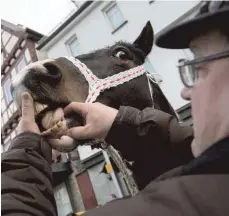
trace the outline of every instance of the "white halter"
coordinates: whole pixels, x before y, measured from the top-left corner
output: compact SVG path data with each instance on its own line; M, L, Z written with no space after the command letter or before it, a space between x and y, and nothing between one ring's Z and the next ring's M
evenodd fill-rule
M151 75L144 67L143 65L135 67L120 73L107 77L103 79L100 79L94 75L90 69L83 63L77 59L73 57L70 57L66 56L65 58L72 62L81 72L83 74L89 85L89 91L88 96L85 102L86 103L93 103L97 98L100 94L102 92L106 89L108 89L112 87L115 87L119 85L129 81L135 78L144 74L144 73L148 73L147 76L149 82L149 86L151 97L153 100L153 95L152 89L150 84L150 80L154 82L152 78L150 77Z

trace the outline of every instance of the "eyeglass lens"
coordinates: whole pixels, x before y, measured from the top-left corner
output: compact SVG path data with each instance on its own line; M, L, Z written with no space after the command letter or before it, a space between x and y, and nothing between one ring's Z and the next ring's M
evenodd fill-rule
M191 87L196 83L197 79L197 72L195 68L195 66L191 65L188 65L180 67L180 72L181 78L184 84L185 85L189 87Z

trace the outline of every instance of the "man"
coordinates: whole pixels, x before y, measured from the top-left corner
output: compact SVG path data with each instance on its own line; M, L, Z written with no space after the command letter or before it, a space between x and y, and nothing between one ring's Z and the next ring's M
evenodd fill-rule
M134 197L122 200L116 200L100 208L91 211L85 214L89 216L121 215L126 216L145 215L227 215L229 211L229 189L228 185L229 179L229 117L228 113L229 109L229 36L228 32L229 14L229 2L212 2L205 3L196 18L171 28L161 33L157 39L156 44L161 47L177 49L184 48L191 48L196 59L192 61L179 60L179 69L182 81L186 87L181 92L182 97L191 100L195 137L192 143L192 151L195 159L191 160L188 164L165 173L156 180L150 183L144 190ZM73 128L68 131L69 135L77 139L98 138L104 138L109 141L111 137L118 137L120 129L125 131L129 137L129 141L135 140L135 143L140 145L144 141L145 133L140 133L147 129L148 135L153 131L150 129L156 125L151 121L139 125L140 119L144 115L144 111L140 111L126 107L122 107L119 111L105 106L101 104L85 104L73 103L65 108L65 113L72 111L80 113L86 120L86 125L81 127ZM36 130L31 131L32 126L25 131L38 132L35 124L33 121L33 126ZM36 194L46 197L52 193L46 194L38 191ZM131 114L127 118L126 113L131 110ZM30 98L30 109L32 106L32 99ZM37 144L34 138L33 145ZM3 204L5 201L5 197L3 197ZM7 177L7 172L3 174ZM46 165L43 161L42 165Z

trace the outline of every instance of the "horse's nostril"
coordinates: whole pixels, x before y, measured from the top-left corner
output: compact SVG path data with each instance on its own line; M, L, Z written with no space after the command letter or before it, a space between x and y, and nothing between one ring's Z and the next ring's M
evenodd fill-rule
M48 70L48 74L52 77L56 79L60 79L62 77L62 73L60 69L56 66L52 64L48 64L50 63L42 65Z

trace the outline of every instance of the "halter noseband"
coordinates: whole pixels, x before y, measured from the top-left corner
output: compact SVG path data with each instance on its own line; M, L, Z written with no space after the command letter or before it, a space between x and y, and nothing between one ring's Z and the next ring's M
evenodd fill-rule
M67 57L69 56L65 57L65 58L72 62L74 66L76 66L84 76L87 81L89 85L89 92L86 100L85 103L93 103L97 98L100 94L100 93L109 88L118 86L119 85L129 81L137 77L142 75L147 72L143 65L138 66L111 76L109 76L103 79L100 79L96 76L93 73L86 65L79 60L73 57Z

